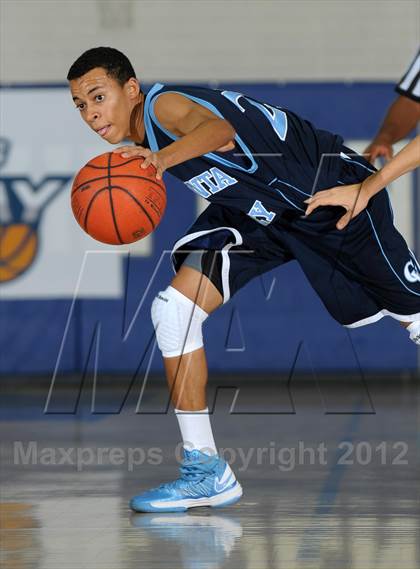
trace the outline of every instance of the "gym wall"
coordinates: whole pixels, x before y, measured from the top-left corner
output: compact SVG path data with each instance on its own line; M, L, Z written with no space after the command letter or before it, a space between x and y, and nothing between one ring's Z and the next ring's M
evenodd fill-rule
M168 251L204 207L201 199L168 175L168 208L163 222L150 238L128 247L114 248L97 243L81 232L70 211L69 196L73 174L91 157L111 148L84 127L72 104L64 80L69 65L83 50L96 45L112 45L128 53L146 86L157 80L222 85L297 112L321 127L343 134L346 144L361 152L373 136L395 94L394 85L415 53L418 36L418 6L416 2L197 2L2 2L1 7L1 47L0 220L3 230L10 231L11 247L20 246L24 235L34 253L25 258L17 271L12 258L4 258L0 271L0 373L74 372L83 369L89 357L92 368L96 355L100 372L133 372L140 364L145 369L162 370L160 358L150 343L153 332L148 309L155 293L166 286L172 274ZM375 325L351 331L342 328L330 318L295 262L253 282L206 322L205 333L209 364L212 370L310 370L416 370L417 352L397 323L385 319ZM390 187L396 223L413 249L418 249L420 207L415 174L409 174ZM175 10L180 27L171 28ZM302 34L290 34L300 21Z

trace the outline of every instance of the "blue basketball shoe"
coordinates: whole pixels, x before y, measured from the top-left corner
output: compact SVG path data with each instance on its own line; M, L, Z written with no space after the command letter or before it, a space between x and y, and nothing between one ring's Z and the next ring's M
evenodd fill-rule
M163 484L142 494L133 497L130 502L130 507L137 512L181 512L193 507L204 506L221 507L233 504L239 500L243 493L241 485L237 481L229 465L221 458L217 456L210 456L195 449L191 451L184 449L184 458L180 467L181 477L175 481Z

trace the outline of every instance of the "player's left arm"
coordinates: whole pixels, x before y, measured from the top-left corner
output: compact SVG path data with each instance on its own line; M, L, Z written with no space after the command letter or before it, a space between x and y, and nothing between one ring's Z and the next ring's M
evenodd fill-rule
M233 140L235 136L235 130L228 121L217 116L208 109L179 94L173 93L164 93L158 97L154 108L156 116L163 127L180 138L157 152L153 152L140 146L133 147L129 146L121 147L115 150L126 157L139 155L145 158L142 167L146 169L149 164L153 164L157 171L158 179L165 170L188 160L216 150L220 150Z
M389 184L399 177L412 170L420 166L420 135L418 135L381 169L365 179L362 183L345 186L340 186L318 192L310 198L304 201L308 204L305 214L307 216L320 206L340 206L346 208L346 214L340 218L337 224L337 229L342 229L367 206L370 199Z

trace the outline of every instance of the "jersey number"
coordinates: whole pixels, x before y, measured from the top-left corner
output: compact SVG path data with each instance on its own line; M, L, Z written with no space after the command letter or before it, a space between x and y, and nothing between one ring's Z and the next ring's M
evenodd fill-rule
M238 99L243 98L249 103L256 107L269 121L273 129L282 141L286 140L287 131L287 115L282 110L267 104L258 102L248 98L240 93L229 91L223 91L220 93L232 102L243 112L245 112L245 110L240 104Z

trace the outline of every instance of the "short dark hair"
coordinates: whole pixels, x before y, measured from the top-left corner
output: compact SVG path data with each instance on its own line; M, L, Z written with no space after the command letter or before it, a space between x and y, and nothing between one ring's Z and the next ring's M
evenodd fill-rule
M98 67L104 68L109 76L113 77L122 86L132 77L136 77L135 72L129 59L121 52L114 48L108 47L97 47L85 51L71 66L67 75L67 80L71 80L79 78L91 70Z

